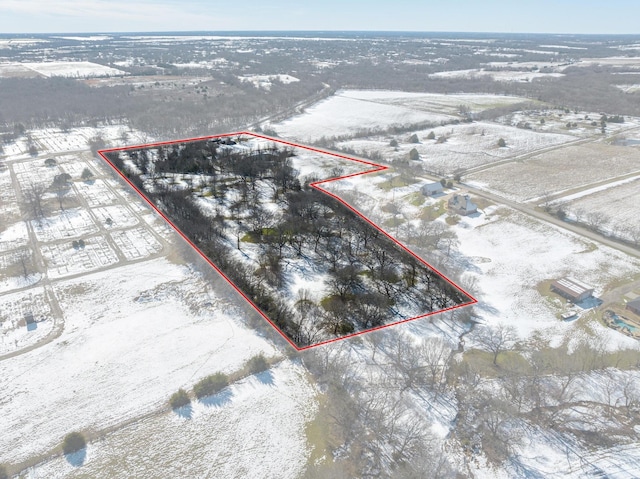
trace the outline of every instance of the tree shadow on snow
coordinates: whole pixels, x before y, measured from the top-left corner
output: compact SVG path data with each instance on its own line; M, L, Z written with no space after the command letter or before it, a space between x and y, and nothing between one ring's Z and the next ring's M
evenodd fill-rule
M233 397L233 392L228 388L226 388L217 394L205 397L200 399L199 401L206 406L211 407L221 407L231 402L231 398Z
M80 467L84 465L86 458L86 447L80 450L69 454L65 454L65 459L74 467Z
M274 383L274 379L271 370L268 370L255 374L255 376L258 380L261 383L265 385L273 385Z
M191 419L193 414L193 408L191 404L187 404L187 405L173 409L173 412L177 414L179 416L185 419Z

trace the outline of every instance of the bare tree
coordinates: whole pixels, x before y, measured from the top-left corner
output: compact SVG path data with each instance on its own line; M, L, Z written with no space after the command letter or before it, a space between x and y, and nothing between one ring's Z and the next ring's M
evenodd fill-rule
M500 324L496 327L486 326L479 330L476 335L476 339L482 347L489 350L493 355L493 364L497 366L497 359L500 354L511 347L517 338L514 327Z
M601 212L590 212L586 214L586 221L589 228L595 231L600 231L602 227L606 226L609 221L609 217L605 214Z
M33 218L39 220L44 216L44 212L42 202L43 197L45 189L42 185L32 184L29 189L24 192L25 202L28 207L29 211Z

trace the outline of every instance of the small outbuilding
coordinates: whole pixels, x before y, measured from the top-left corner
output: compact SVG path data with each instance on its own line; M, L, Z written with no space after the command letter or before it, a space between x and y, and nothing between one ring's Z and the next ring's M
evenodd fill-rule
M628 302L626 306L626 310L627 309L638 315L640 315L640 297L636 299Z
M567 277L551 282L551 290L575 303L580 302L592 296L594 289L574 278Z
M461 215L465 216L470 215L477 212L477 205L472 202L469 195L462 195L454 194L448 201L448 207L450 212Z
M426 196L432 196L440 194L444 193L443 192L443 187L441 183L439 182L433 182L435 183L431 183L423 185L421 189L422 193Z

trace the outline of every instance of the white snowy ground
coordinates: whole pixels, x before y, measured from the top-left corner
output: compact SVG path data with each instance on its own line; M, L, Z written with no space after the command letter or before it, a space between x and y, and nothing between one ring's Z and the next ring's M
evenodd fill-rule
M2 297L0 312L0 349L0 354L7 353L24 348L36 343L44 338L51 332L53 325L53 319L50 307L45 297L45 290L39 286L28 290L10 294ZM33 323L27 327L26 322L27 318L33 319ZM0 282L0 288L5 286Z
M506 82L528 82L540 78L556 78L566 76L562 73L531 72L527 71L487 71L483 69L468 69L466 70L457 70L434 73L429 75L430 78L489 78L495 81Z
M108 232L88 237L99 229L88 209L71 208L31 224L34 229L47 265L47 293L55 295L63 312L62 335L32 351L0 362L0 403L2 407L0 462L14 464L42 454L45 462L27 474L44 478L86 474L84 468L75 469L63 458L45 458L70 430L99 431L113 426L116 430L105 439L91 443L85 468L99 477L161 475L174 465L192 477L221 474L215 477L245 477L266 471L268 477L299 477L308 457L304 427L316 407L315 392L299 367L286 360L267 373L240 381L213 398L194 405L191 421L164 411L119 431L118 425L166 408L168 397L180 387L190 390L200 378L219 371L227 373L239 371L248 359L262 352L268 358L279 353L267 338L242 322L249 309L224 281L205 279L191 267L175 263L180 256L158 241L185 247L175 232L119 182L109 178L108 167L73 150L87 150L87 139L101 132L111 144L122 142L122 132L135 136L124 127L73 129L66 140L59 130L31 131L47 150L33 161L19 148L5 160L16 170L19 182L29 186L31 177L69 172L74 180L72 195L85 196L92 213ZM35 330L24 327L6 329L0 340L0 352L15 351L44 338L53 326L53 316L42 287L38 285L16 293L0 290L0 315L5 325L22 320L31 313L38 322ZM0 232L0 249L3 258L28 245L26 222L17 218ZM10 174L4 169L0 173L0 192L3 198L11 196ZM43 167L46 153L68 153L56 156L57 167ZM85 167L92 169L97 179L85 182L77 179ZM73 249L72 238L85 237L85 248ZM141 260L162 251L167 255L128 265L125 260ZM118 450L115 464L103 466ZM144 221L139 223L123 202ZM125 455L130 461L123 470L121 460ZM115 248L121 251L123 258L116 258ZM182 432L189 431L189 441L185 441ZM105 225L106 217L113 220L112 226ZM86 273L69 280L67 275ZM149 443L149 436L163 439ZM219 463L210 462L217 452Z
M640 174L639 176L606 185L565 197L554 203L563 204L570 218L575 218L578 210L591 213L595 212L603 214L610 219L608 227L640 226L640 221L638 217L638 212L635 206L640 192ZM625 235L623 231L616 233Z
M286 74L279 74L277 75L246 75L238 77L240 81L245 82L249 82L253 84L258 88L262 88L268 90L270 89L272 85L274 80L286 84L292 83L301 81L299 79L293 76Z
M538 198L547 193L557 193L588 185L597 182L640 171L640 164L636 150L630 147L609 145L602 143L590 143L570 146L534 155L521 162L513 162L500 165L469 175L466 181L470 185L496 192L506 198L518 201L525 201Z
M388 105L364 99L350 97L347 92L340 92L335 95L308 108L305 113L273 126L280 136L299 140L305 142L312 142L324 137L337 137L352 134L365 129L384 129L394 126L400 126L424 122L438 123L455 119L451 115L419 111L402 106Z
M344 90L339 93L345 97L373 102L377 103L407 107L413 110L447 114L458 117L461 104L468 107L472 112L476 112L500 106L520 103L528 100L520 97L503 95L457 93L459 94L441 94L408 92L384 90Z
M29 479L57 477L108 477L112 478L143 477L202 477L226 479L262 478L267 479L295 479L302 476L308 454L304 432L305 423L311 419L316 409L313 387L305 380L303 369L287 360L270 371L246 378L202 402L192 402L192 407L147 418L107 436L96 444L88 447L85 463L81 468L75 467L65 457L59 457L43 465L33 468L24 476Z
M571 233L529 218L505 207L492 208L476 218L463 218L455 228L459 241L460 260L465 262L468 269L466 274L477 278L480 302L475 308L485 322L492 324L502 323L514 326L522 338L527 338L537 331L557 344L567 335L573 333L576 322L563 322L558 319L558 313L563 311L564 303L560 301L552 306L536 289L540 282L571 275L595 287L596 298L610 284L622 278L630 278L640 269L640 262L613 249L586 241ZM609 349L638 347L638 341L592 321L590 325L600 337L608 338Z
M469 124L449 125L407 133L397 138L399 144L397 148L389 146L391 137L376 137L364 139L355 139L337 143L340 148L349 148L370 153L380 152L386 160L407 159L411 149L415 148L420 153L420 160L429 171L440 171L447 175L461 168L466 169L496 162L507 158L525 155L533 151L575 141L574 137L567 135L545 133L486 122L476 122ZM410 143L406 141L413 133L417 134L421 143ZM501 148L497 145L499 138L503 138L508 146ZM426 137L430 132L434 133L436 139L430 140ZM441 137L447 138L447 142L439 143L435 140Z
M218 371L229 373L240 369L246 360L259 352L271 357L275 352L273 346L237 321L238 312L232 304L212 293L206 283L191 270L160 258L55 284L54 290L65 313L63 334L54 341L29 353L0 362L0 396L3 406L3 432L0 436L0 461L13 463L44 452L57 445L65 434L73 430L101 429L144 414L166 404L168 397L180 387L190 388L199 378Z
M41 75L47 77L59 76L66 77L83 78L88 77L105 76L126 75L127 73L121 70L106 66L86 61L54 61L50 62L26 62L18 64L36 72Z

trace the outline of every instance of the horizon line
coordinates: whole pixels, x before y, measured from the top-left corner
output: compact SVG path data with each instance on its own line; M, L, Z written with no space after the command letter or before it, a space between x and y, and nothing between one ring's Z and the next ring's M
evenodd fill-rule
M166 34L224 34L233 36L243 34L261 34L267 36L274 34L348 34L386 34L401 35L405 34L422 35L447 34L483 35L520 36L524 35L580 36L640 36L640 32L632 33L618 33L596 32L583 33L575 32L516 32L494 31L471 31L437 30L424 31L412 30L336 30L324 29L302 30L274 30L267 29L263 30L152 30L130 31L99 31L29 32L0 32L0 39L4 36L47 35L89 35L93 34L112 35L153 34L157 35Z

